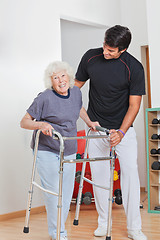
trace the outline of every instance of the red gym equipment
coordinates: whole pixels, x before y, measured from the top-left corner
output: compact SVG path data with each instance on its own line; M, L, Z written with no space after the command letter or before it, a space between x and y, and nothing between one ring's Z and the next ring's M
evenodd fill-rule
M88 205L92 202L94 202L94 197L92 184L89 183L85 181L84 182L82 194L82 198L81 203L85 203L83 204ZM113 194L120 191L120 167L118 158L116 158L115 161L114 177L113 190ZM73 195L72 200L74 202L76 201L78 193L80 180L82 167L82 163L76 163L76 168L75 183ZM78 146L77 151L77 159L83 158L85 149L86 141L85 139L77 139ZM85 177L91 180L91 174L90 165L88 161L86 164L85 175ZM77 136L85 136L85 130L82 130L77 132ZM118 203L115 201L116 203L120 205L122 203Z

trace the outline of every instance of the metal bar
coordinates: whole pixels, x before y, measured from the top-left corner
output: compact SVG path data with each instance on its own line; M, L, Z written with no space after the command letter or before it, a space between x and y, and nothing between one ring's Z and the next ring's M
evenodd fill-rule
M77 163L94 161L98 161L111 160L111 157L101 157L97 158L91 158L77 159L63 160L63 163L75 163L76 162Z
M99 131L105 132L108 136L109 134L109 129L98 126L96 126L96 130Z
M63 164L65 163L82 162L83 164L79 190L77 204L76 211L75 220L78 221L79 212L80 208L81 200L83 185L84 180L87 181L93 185L100 187L107 190L110 190L102 186L97 185L91 181L84 177L86 162L95 161L111 160L111 157L99 158L87 158L88 145L89 139L100 138L106 138L109 136L103 135L98 136L92 135L88 136L91 129L89 129L87 136L73 137L62 137L60 133L53 130L53 134L52 138L60 141L60 158L59 179L59 192L58 194L46 189L45 189L38 184L34 181L35 175L35 170L38 147L39 137L41 130L38 130L36 136L34 154L34 158L32 172L31 181L28 198L28 206L26 211L26 215L24 231L25 233L29 232L29 222L31 206L32 202L33 188L34 185L45 192L46 192L53 195L58 196L58 204L57 209L58 207L57 222L57 235L55 239L60 240L61 219L62 201L62 193L63 173ZM64 141L67 140L76 140L79 139L87 139L85 148L84 159L78 159L64 160ZM107 129L103 128L100 127L98 130L105 132L107 133L105 134L109 134L109 132ZM113 183L112 185L112 193L113 191ZM79 224L74 224L77 225Z
M106 239L111 239L111 226L112 222L111 224L112 220L112 205L113 189L113 180L114 176L115 160L115 147L112 147L111 156L110 174L110 189L108 203L108 219L107 232Z
M94 183L93 181L88 179L88 178L83 177L84 180L89 183L95 186L106 190L110 190L111 189L103 186L101 186L99 185Z
M27 207L26 211L25 224L23 232L26 233L30 232L29 231L29 224L30 214L32 201L33 191L33 182L35 177L36 163L36 158L38 146L39 137L40 133L40 131L38 131L36 135L35 146L34 153L34 157L32 170L31 181L29 190L28 195Z
M88 136L83 136L69 137L63 137L65 136L62 137L64 141L67 140L73 140L84 139L88 140L87 139L102 138L108 138L108 136L106 135L92 135ZM53 135L53 139L59 140L58 139L58 137L54 136Z
M60 240L60 235L61 223L61 219L62 203L62 192L63 176L63 166L64 150L64 141L60 133L56 132L57 137L58 136L60 143L60 161L59 178L59 189L58 200L58 204L57 209L58 207L57 220L57 231L56 240ZM55 132L53 129L53 134L55 134Z
M60 194L55 193L40 186L40 185L33 181L32 184L39 188L41 190L45 192L53 195L58 196Z
M85 170L86 166L86 162L84 162L82 166L81 176L79 188L77 200L76 210L75 217L73 224L76 225L78 225L78 221L80 208L82 195L83 186L84 178ZM87 159L88 146L89 140L87 137L86 145L85 146L84 159ZM87 135L88 136L90 132L90 130L89 128Z

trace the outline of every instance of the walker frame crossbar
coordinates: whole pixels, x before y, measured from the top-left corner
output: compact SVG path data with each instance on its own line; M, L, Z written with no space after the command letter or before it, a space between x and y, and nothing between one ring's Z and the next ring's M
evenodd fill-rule
M107 138L109 134L109 130L105 128L100 127L96 127L96 131L101 131L106 133L106 135L99 135L101 136L95 135L89 135L91 129L88 130L87 136L73 137L62 137L60 133L54 130L53 129L53 134L52 138L60 141L60 150L59 155L60 155L59 178L59 192L57 193L53 192L42 187L37 183L35 181L36 163L38 147L41 130L38 130L36 136L34 152L34 155L32 171L30 187L28 193L28 199L26 213L25 221L25 225L23 230L24 234L29 232L29 224L31 207L32 203L33 193L33 187L35 186L39 188L41 190L50 194L54 195L58 197L58 204L57 209L58 213L57 218L57 233L56 240L60 240L61 217L62 201L62 192L63 170L63 164L66 163L76 163L80 162L83 163L82 168L81 178L80 182L78 195L77 199L77 203L75 217L73 224L78 226L78 219L80 208L81 200L83 185L84 180L97 187L103 188L104 189L109 190L109 194L108 205L109 209L108 216L108 222L106 240L110 240L111 238L111 227L112 207L113 185L113 179L115 163L115 148L113 147L112 146L111 157L87 158L88 146L89 139L100 138ZM103 161L105 160L109 160L111 161L110 168L110 188L107 188L103 186L98 185L92 181L84 177L85 172L86 162L95 161ZM79 139L86 139L86 144L85 148L84 157L83 159L76 159L64 160L64 141L67 140L76 140Z

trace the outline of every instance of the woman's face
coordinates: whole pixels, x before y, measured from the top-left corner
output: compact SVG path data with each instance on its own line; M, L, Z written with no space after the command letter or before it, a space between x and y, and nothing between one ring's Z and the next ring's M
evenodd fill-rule
M51 75L52 86L53 88L58 94L66 96L68 95L69 83L69 77L66 72L67 71L63 70L62 71L55 73L53 73L52 77Z

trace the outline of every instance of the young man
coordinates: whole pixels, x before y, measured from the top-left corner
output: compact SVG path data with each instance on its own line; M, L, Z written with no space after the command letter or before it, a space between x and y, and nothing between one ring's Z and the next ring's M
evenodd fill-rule
M137 163L137 146L136 135L132 124L133 124L140 107L142 95L145 95L145 86L144 71L141 63L126 51L131 41L131 33L127 27L116 25L106 31L104 41L103 48L91 49L84 54L79 65L76 75L76 86L82 87L89 78L90 80L88 115L92 121L98 121L102 127L110 129L110 144L107 140L101 139L96 139L90 140L89 149L89 157L102 157L110 153L110 146L115 146L117 155L119 159L121 171L121 186L123 202L127 220L128 237L135 240L148 240L141 230L140 201L140 187ZM95 187L94 188L94 193L96 208L98 212L98 227L93 234L96 236L106 236L107 226L108 206L107 201L109 195L108 191ZM109 161L103 161L90 163L93 181L97 184L109 186L109 169L110 165ZM97 132L93 132L93 134L100 134Z

